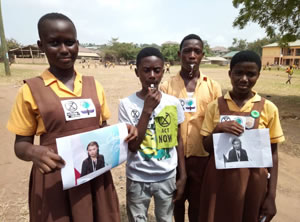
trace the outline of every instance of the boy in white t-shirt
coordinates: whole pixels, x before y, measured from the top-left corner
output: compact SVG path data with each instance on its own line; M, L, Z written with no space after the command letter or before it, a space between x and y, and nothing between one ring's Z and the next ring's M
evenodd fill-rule
M141 50L137 56L135 73L140 80L142 86L141 90L120 101L119 110L119 121L131 124L136 126L138 130L138 136L136 140L129 143L129 149L126 169L127 179L127 187L126 191L127 203L127 212L129 221L147 221L147 213L151 198L154 196L156 221L161 221L172 222L173 208L174 202L182 196L184 189L186 177L183 148L180 133L180 125L184 120L184 112L178 99L172 96L163 93L158 90L158 86L162 78L164 71L164 60L162 55L158 49L152 47L148 47Z

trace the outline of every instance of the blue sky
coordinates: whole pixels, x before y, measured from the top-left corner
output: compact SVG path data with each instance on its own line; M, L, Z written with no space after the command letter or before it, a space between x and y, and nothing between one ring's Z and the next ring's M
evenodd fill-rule
M250 42L266 36L265 31L255 24L248 25L245 29L241 30L232 27L232 23L238 14L238 9L233 8L231 0L211 0L207 1L201 0L20 0L2 0L2 11L6 38L13 38L24 45L35 43L38 38L37 27L37 23L40 17L45 14L51 12L60 12L70 17L75 24L78 34L78 38L81 43L88 43L105 44L113 37L118 37L120 42L149 43L161 44L167 41L173 41L180 42L185 35L192 33L198 34L202 39L207 40L211 47L218 46L230 46L234 37L241 39L245 39Z

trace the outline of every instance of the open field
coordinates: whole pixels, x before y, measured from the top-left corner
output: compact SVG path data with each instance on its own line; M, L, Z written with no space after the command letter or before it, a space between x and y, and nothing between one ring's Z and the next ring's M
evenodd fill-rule
M284 71L271 70L262 72L255 89L259 93L275 103L279 108L281 120L286 139L284 143L279 146L279 177L277 193L277 205L278 213L273 221L278 222L300 222L300 139L299 135L300 131L300 70L295 71L292 81L292 85L286 85L287 75ZM12 77L5 77L3 73L3 65L0 63L0 104L2 108L0 112L0 132L2 145L0 159L0 221L28 221L27 195L28 189L28 183L31 164L20 160L15 157L13 149L14 136L6 130L6 124L10 110L18 90L22 84L22 80L37 75L48 67L45 65L31 65L13 64L11 67ZM93 75L103 85L112 115L109 124L117 123L118 107L119 99L123 98L140 89L140 84L133 71L129 69L129 66L117 66L114 68L106 69L102 66L97 68L83 69L78 65L76 70L87 75ZM114 178L115 185L117 189L122 213L122 221L126 221L125 198L125 167L122 165L112 170ZM215 67L205 66L201 71L219 82L222 86L224 92L231 88L230 82L227 73L229 67ZM166 79L178 72L179 66L171 66L171 74L167 74L163 77ZM150 221L154 221L153 212L151 208L149 217Z

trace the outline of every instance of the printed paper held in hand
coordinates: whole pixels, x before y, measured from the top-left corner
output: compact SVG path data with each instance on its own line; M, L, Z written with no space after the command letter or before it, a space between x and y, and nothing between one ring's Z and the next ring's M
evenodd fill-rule
M126 124L122 123L95 130L56 139L58 154L64 159L66 163L65 167L61 171L62 181L64 190L80 185L102 174L124 162L127 158L128 144L124 142L124 140L128 134ZM94 148L98 146L96 157L92 150ZM94 145L88 147L89 143Z
M214 150L216 169L244 168L261 168L272 167L272 154L269 133L269 129L261 129L245 130L243 134L238 137L228 133L221 133L213 134L213 140Z

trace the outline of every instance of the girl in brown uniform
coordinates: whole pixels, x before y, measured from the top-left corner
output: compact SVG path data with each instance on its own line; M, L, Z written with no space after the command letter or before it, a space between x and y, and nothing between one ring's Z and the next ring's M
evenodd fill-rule
M245 222L270 221L276 213L275 197L276 191L278 167L277 144L285 140L280 125L277 107L271 102L261 97L252 89L259 77L261 68L261 61L259 57L256 53L249 51L241 51L232 58L230 65L229 75L233 89L223 96L208 105L201 131L201 134L205 137L203 141L205 148L211 155L204 177L202 186L200 208L202 213L199 219L200 222ZM220 170L215 168L215 158L213 152L213 148L212 133L230 133L237 136L243 133L244 128L235 121L219 122L220 115L238 115L245 116L254 123L248 125L248 129L265 128L269 128L271 147L272 151L273 167L269 168L241 168Z
M15 147L15 153L20 159L33 162L29 187L29 209L31 222L72 222L95 222L120 222L120 216L118 199L110 171L82 185L65 191L63 190L60 170L64 165L64 161L57 153L56 138L93 130L106 125L106 120L110 116L102 86L91 77L82 76L74 70L74 65L78 52L78 44L76 29L72 21L67 17L58 13L45 14L39 21L38 26L40 39L38 43L39 48L46 54L50 68L44 71L41 76L27 80L19 92L8 123L8 129L16 134ZM72 119L72 115L77 115L72 109L72 101L78 99L90 99L94 105L96 114L94 117L76 119ZM135 138L136 134L133 127L127 126L130 132L127 141ZM40 145L33 145L34 135L40 135ZM70 107L62 106L61 100L70 99ZM66 111L69 116L68 122L65 116Z

